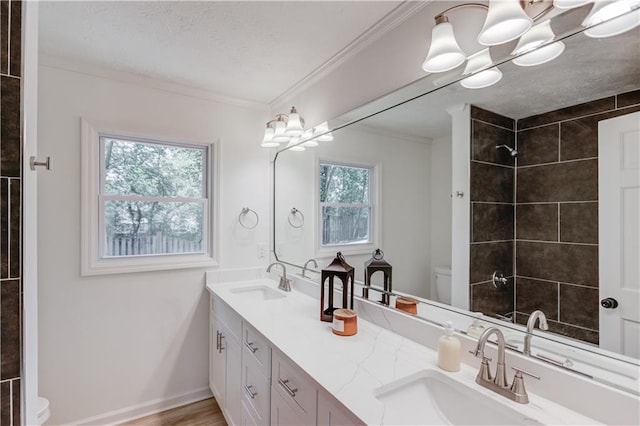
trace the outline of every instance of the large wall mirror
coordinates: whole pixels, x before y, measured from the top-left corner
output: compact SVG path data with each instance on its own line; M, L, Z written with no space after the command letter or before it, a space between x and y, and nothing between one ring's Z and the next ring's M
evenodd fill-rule
M461 69L445 75L432 75L330 122L332 141L310 141L278 152L274 161L274 250L278 260L301 267L313 258L322 269L340 250L356 269L356 280L364 281L364 264L378 247L393 267L393 291L414 296L424 304L458 312L483 312L483 319L522 332L532 311L544 311L549 330L534 332L541 342L548 338L550 346L537 350L539 357L597 378L602 375L578 364L608 365L609 382L638 393L640 346L640 177L640 28L611 37L593 38L576 29L590 10L588 5L553 16L550 24L566 48L558 58L538 66L517 66L508 55L513 47L490 50L503 77L493 86L475 90L460 85ZM465 184L453 170L461 166L468 176ZM458 200L465 206L466 216L454 213ZM461 242L454 237L461 228L466 234ZM456 302L455 292L467 295L463 302ZM455 262L464 251L467 263Z

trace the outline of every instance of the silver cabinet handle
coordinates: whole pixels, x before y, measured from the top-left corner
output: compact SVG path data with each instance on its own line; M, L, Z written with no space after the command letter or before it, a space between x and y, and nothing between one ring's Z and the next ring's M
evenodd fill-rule
M222 350L226 349L222 346L222 339L226 338L225 337L222 333L219 333L219 347L218 349L219 353L222 353Z
M293 388L293 389L288 385L289 381L288 379L282 380L284 379L278 379L278 383L284 388L291 397L295 397L296 393L298 390L297 388Z
M217 329L216 331L216 350L219 351L220 347L220 333Z
M252 399L254 399L257 395L258 393L253 390L253 386L249 385L244 385L244 389L248 396Z
M253 353L255 353L259 348L254 346L254 342L245 342L245 346Z
M46 157L45 161L37 161L36 157L31 155L30 160L30 169L32 170L36 170L36 167L43 167L47 170L51 170L51 163L50 165L51 160L49 156Z

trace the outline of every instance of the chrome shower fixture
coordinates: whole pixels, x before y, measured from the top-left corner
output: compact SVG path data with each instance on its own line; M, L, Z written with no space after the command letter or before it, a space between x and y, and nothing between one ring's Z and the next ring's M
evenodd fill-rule
M518 151L517 150L506 145L496 145L496 149L504 148L509 151L510 155L513 157L517 157L518 153Z

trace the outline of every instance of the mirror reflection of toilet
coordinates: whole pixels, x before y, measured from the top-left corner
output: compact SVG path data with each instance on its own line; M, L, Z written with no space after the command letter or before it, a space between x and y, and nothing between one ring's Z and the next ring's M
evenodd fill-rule
M434 268L434 273L436 284L436 295L437 301L450 305L451 303L451 270L450 266L439 266Z
M38 425L42 425L48 420L50 416L49 401L48 399L42 397L38 397Z

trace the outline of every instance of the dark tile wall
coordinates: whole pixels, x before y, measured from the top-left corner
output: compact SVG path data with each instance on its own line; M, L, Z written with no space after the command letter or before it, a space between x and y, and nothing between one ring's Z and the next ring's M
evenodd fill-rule
M519 153L516 170L515 231L515 317L517 322L526 323L529 314L536 309L542 310L549 319L550 331L596 344L598 343L598 315L599 311L598 278L598 121L640 110L640 90L638 90L518 120L516 136Z
M0 426L21 425L21 327L22 321L21 240L22 153L21 146L21 39L22 5L19 0L0 0L0 116L1 120L0 137L0 324Z
M471 309L494 317L512 315L514 308L513 278L514 272L514 193L515 161L506 149L496 149L496 145L505 145L515 148L515 123L512 119L472 106L471 111L472 126L470 179L471 177L471 236L470 259L470 291ZM509 280L505 286L497 288L491 282L493 271L502 271Z

